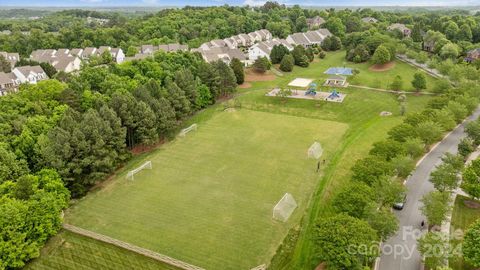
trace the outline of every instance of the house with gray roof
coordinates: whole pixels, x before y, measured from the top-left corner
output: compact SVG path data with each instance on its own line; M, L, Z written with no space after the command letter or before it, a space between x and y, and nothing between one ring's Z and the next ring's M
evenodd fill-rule
M36 66L27 66L17 67L12 70L12 72L16 77L19 83L31 83L35 84L40 81L48 79L47 75L42 68L38 65Z
M377 23L378 21L376 18L372 17L365 17L361 19L364 23Z
M319 27L325 23L325 19L319 16L317 16L313 18L307 18L307 24L309 28L310 29L314 29Z
M11 53L0 51L0 55L2 55L10 64L12 68L14 67L16 63L20 60L20 57L18 53Z
M403 24L399 23L395 23L391 25L386 28L390 31L394 31L397 30L401 32L402 33L404 37L410 37L411 33L411 29L407 27Z
M326 37L332 36L332 35L328 29L317 29L319 30L304 32L306 33L296 33L289 35L286 39L287 42L292 45L300 45L305 47L306 48L310 47L314 45L320 45Z

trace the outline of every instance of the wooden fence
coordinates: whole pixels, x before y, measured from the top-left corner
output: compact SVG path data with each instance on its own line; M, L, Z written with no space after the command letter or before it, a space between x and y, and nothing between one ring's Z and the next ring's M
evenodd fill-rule
M159 253L130 244L113 238L90 231L71 225L67 224L63 224L63 228L68 231L87 237L106 243L125 249L153 259L172 266L182 269L187 270L206 270L204 269L184 262Z

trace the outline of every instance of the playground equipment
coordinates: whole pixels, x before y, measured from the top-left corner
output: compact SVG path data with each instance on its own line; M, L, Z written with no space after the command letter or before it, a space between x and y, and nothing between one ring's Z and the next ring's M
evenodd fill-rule
M315 83L311 83L305 94L306 95L311 95L315 96L317 94L316 92L317 88L317 84Z
M329 96L328 95L328 99L336 99L340 98L340 94L338 93L336 89L333 89L333 90Z

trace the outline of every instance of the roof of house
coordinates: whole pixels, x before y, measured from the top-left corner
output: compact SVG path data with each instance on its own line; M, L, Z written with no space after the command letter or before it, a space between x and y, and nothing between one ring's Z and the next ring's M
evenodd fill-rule
M115 57L117 57L118 54L121 50L121 48L111 48L110 50L111 54Z
M320 25L324 23L325 23L325 21L322 17L318 16L317 16L313 18L309 18L305 21L307 21L307 24L311 25L312 24L316 24Z
M328 29L324 28L316 30L316 32L324 37L332 36L333 35Z
M45 57L52 57L55 52L55 50L53 49L40 49L32 52L31 55L32 59L38 58L36 59L41 59Z
M315 31L309 31L305 33L304 33L307 39L311 42L322 42L324 38L317 32Z
M363 23L364 22L368 22L366 23L371 22L378 22L378 20L376 18L372 17L366 17L362 18Z
M156 48L155 49L153 45L148 45L148 44L146 45L141 45L141 52L144 53L148 51L154 52L155 51L159 48L158 47Z
M112 48L108 46L101 46L97 49L96 53L99 55L103 54L106 51L110 51Z
M75 48L70 50L70 54L74 56L78 56L82 54L83 53L83 49L79 48Z
M410 29L403 24L399 23L395 23L391 25L387 28L390 30L392 30L397 29L401 31L410 30Z
M1 54L7 61L14 62L18 61L20 58L19 54L17 53L0 52L0 56Z
M73 56L67 55L61 55L57 57L53 63L54 68L57 70L65 71L66 68L78 58Z
M10 72L11 73L0 72L0 85L3 85L13 83L16 79L15 75L14 74Z
M65 48L61 48L57 50L55 55L64 54L69 54L70 50Z
M86 47L84 50L82 55L86 57L92 56L94 54L97 49L94 47Z
M16 67L15 69L19 71L20 73L26 77L31 73L36 73L38 74L45 73L43 69L38 65L34 66L26 66Z
M480 55L480 48L476 48L474 49L473 49L467 52L467 53L471 54L472 53L479 53Z
M290 36L295 43L298 44L309 44L309 42L305 36L304 33L295 33L291 35Z

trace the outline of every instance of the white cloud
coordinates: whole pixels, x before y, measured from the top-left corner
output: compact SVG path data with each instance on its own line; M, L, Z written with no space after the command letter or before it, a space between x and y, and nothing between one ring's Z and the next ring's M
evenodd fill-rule
M245 0L243 4L245 5L254 6L259 6L264 5L266 1L260 0Z

